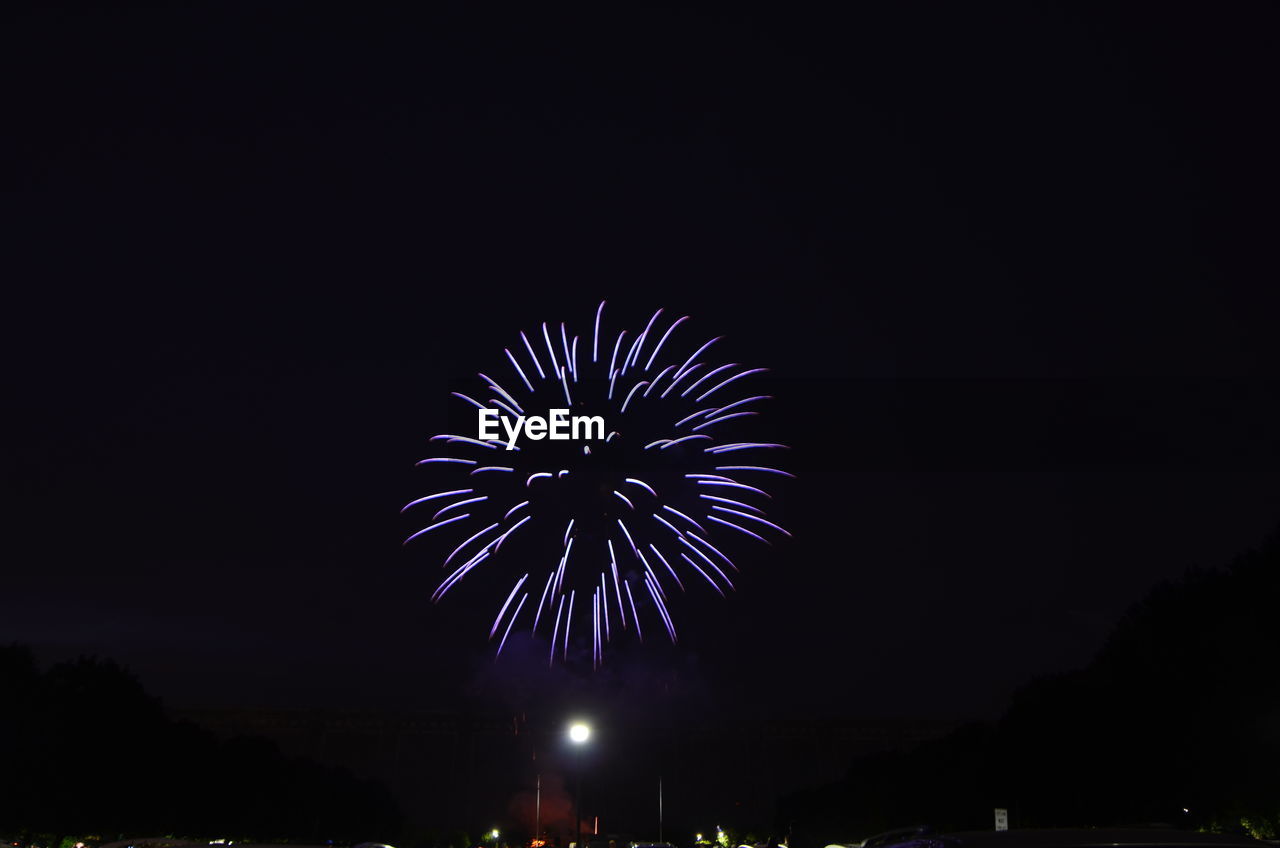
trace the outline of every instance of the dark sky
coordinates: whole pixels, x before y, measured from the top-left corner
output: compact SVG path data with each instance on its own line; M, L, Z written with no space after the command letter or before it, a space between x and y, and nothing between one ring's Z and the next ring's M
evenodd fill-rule
M1086 663L1122 611L1159 579L1226 562L1280 522L1276 370L1277 26L1273 3L878 6L831 12L661 7L511 8L474 4L369 9L366 4L40 4L7 13L0 40L6 79L3 530L0 641L28 641L50 659L90 651L124 661L152 691L181 706L454 707L472 696L602 687L536 671L523 646L495 666L485 640L494 598L466 594L432 607L438 558L399 544L414 527L397 510L431 485L418 461L442 426L452 380L503 365L500 350L545 319L587 326L600 299L635 326L658 307L693 316L699 336L725 335L734 359L775 368L774 424L799 475L778 499L795 540L746 557L740 591L726 602L703 592L677 651L623 652L600 680L623 690L661 680L703 705L745 711L958 717L995 715L1019 682Z

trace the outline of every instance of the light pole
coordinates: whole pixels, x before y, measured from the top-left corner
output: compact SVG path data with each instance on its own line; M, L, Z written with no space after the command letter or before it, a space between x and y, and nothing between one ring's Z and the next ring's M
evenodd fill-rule
M659 819L658 828L659 842L663 843L663 788L662 777L659 775L658 786L658 807Z
M582 748L591 737L591 729L589 725L583 722L575 722L569 727L568 735L571 742L577 750L577 783L575 795L575 848L581 848L581 816L582 759Z

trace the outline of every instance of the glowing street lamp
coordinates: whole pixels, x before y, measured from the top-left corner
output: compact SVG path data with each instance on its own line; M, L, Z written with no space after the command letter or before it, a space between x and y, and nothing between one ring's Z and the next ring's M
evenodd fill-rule
M577 757L578 763L577 785L575 801L575 848L581 848L581 813L582 756L581 751L591 736L591 729L589 725L580 721L572 723L568 730L568 736L571 743L579 752Z

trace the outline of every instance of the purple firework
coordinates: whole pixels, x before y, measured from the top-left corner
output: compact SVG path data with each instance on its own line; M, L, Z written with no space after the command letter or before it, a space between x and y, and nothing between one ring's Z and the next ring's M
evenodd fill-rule
M641 331L604 335L602 301L587 339L546 323L503 352L511 373L503 382L480 373L487 404L464 392L453 392L471 414L495 418L492 428L437 435L430 440L448 446L445 454L420 460L450 479L446 485L407 504L401 512L434 510L431 520L404 541L456 533L443 562L447 575L431 597L436 603L479 565L544 562L543 567L517 575L488 632L500 654L514 628L542 631L550 638L550 662L568 657L571 633L589 633L594 666L603 662L606 645L629 630L643 641L646 616L676 642L677 632L667 600L670 590L686 591L686 581L705 583L722 596L734 586L728 574L737 570L720 537L750 538L768 544L771 534L791 535L766 517L769 479L794 476L769 462L767 456L785 445L752 439L744 432L769 396L744 389L766 369L706 362L706 354L721 338L713 338L684 355L676 332L688 315L660 328L663 310L657 310ZM521 433L522 422L556 408L599 423L597 434L552 439L530 427Z

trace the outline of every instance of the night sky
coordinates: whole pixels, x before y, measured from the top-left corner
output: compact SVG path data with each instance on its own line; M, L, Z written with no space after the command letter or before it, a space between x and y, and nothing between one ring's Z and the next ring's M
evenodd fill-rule
M1087 663L1124 610L1161 579L1225 563L1280 523L1276 233L1277 159L1275 4L933 6L890 4L832 12L662 7L336 7L320 4L38 4L6 13L0 36L6 83L3 512L0 641L31 643L47 661L88 652L118 659L172 706L450 709L609 686L745 714L966 718L997 716L1019 683ZM691 317L699 339L722 334L732 360L773 367L770 428L793 448L777 509L796 538L746 555L739 591L726 602L703 591L677 648L621 652L597 681L542 669L542 651L521 645L495 665L485 637L500 597L463 593L433 607L439 556L400 543L415 527L398 509L430 488L427 438L446 429L448 391L477 371L507 371L501 350L546 319L587 328L600 299L633 327L659 308Z

